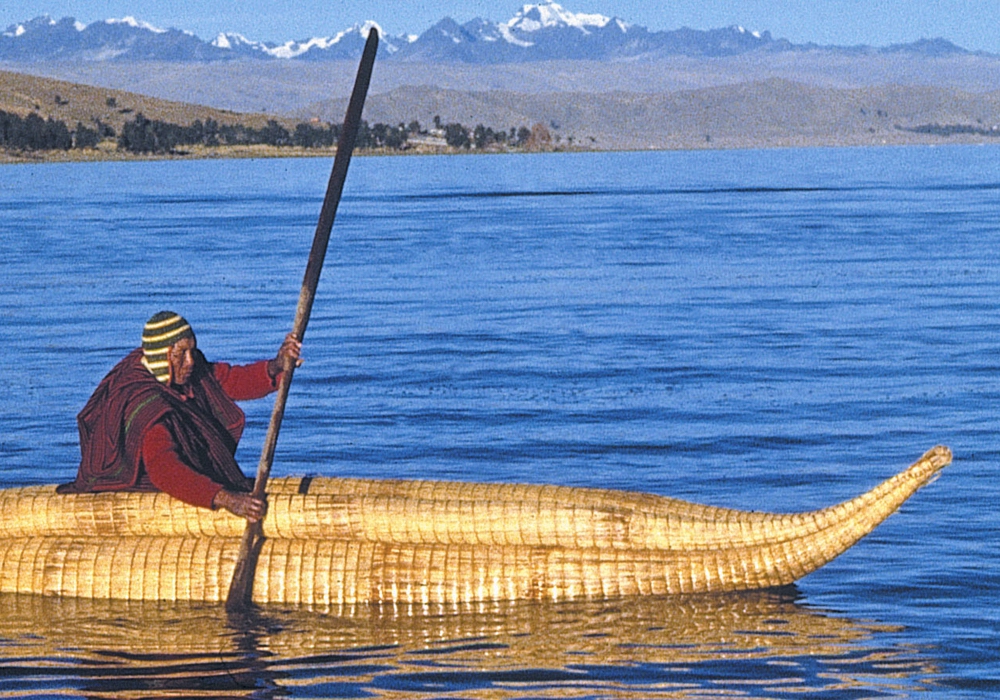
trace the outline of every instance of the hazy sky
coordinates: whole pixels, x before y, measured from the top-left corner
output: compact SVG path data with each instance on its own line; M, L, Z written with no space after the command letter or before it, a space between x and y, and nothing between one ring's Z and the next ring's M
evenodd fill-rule
M738 24L754 31L769 30L775 38L786 38L797 43L884 45L909 42L922 38L942 37L968 49L1000 53L1000 0L566 0L560 4L572 12L600 13L660 31L685 26L703 30ZM159 27L174 27L190 31L204 39L211 39L220 31L236 31L256 40L279 41L329 35L362 21L375 19L388 34L421 33L445 15L462 22L478 17L494 21L507 21L522 7L519 1L443 0L409 2L393 0L91 0L0 0L0 28L44 14L57 18L71 16L85 23L130 15Z

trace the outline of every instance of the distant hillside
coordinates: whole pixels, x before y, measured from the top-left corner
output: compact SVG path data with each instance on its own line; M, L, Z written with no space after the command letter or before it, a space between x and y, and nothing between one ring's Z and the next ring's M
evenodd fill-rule
M904 54L844 55L819 50L802 53L759 54L710 59L679 57L647 62L552 61L492 66L376 61L370 93L383 94L401 87L428 87L459 92L570 93L611 93L625 89L637 93L657 94L779 79L824 88L851 89L892 85L945 87L967 92L991 92L1000 90L1000 58L968 55L915 59ZM292 117L320 101L349 96L357 62L232 61L197 63L118 63L68 62L0 65L4 69L233 111L264 113Z
M198 120L213 119L221 124L241 124L261 129L272 117L263 114L243 113L154 98L120 90L88 86L70 82L5 71L0 71L0 110L22 116L33 112L46 119L50 118L65 122L71 129L79 122L91 127L98 122L111 127L118 133L125 122L134 119L138 112L149 118L186 125Z
M564 91L528 93L509 90L474 91L404 86L369 95L364 117L370 124L399 125L418 121L424 130L434 124L458 123L470 128L479 124L504 131L539 125L551 136L553 147L597 149L669 149L881 145L885 144L1000 143L1000 91L970 92L949 87L884 85L843 88L811 85L779 78L662 92L613 91L594 93ZM69 127L104 123L118 131L140 111L148 118L178 124L214 119L221 124L240 124L261 129L271 117L261 112L243 113L151 98L128 92L0 71L0 110L24 115L32 112L66 122ZM313 120L337 123L344 117L346 99L326 99L284 114L281 122L287 127Z
M425 123L437 116L443 121L497 125L542 123L563 141L587 148L608 149L734 148L801 146L843 146L970 141L1000 143L1000 92L970 93L947 88L890 86L847 89L821 88L779 79L657 94L622 92L595 94L565 93L529 94L501 91L475 93L408 87L370 97L365 111L368 119L390 123L413 118ZM344 99L319 103L300 115L328 119L345 109ZM932 129L946 125L963 129Z

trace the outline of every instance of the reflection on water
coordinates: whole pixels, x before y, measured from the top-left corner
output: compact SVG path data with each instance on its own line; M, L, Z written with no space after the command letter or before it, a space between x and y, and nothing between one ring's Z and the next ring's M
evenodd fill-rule
M0 596L0 677L5 678L0 696L81 694L86 697L363 697L400 698L458 696L463 698L670 697L740 696L769 697L808 693L834 697L898 695L923 687L936 665L921 651L892 643L893 627L844 619L796 602L794 589L745 595L650 598L559 604L519 603L462 607L333 609L263 608L245 617L229 618L220 606L57 599L28 596Z

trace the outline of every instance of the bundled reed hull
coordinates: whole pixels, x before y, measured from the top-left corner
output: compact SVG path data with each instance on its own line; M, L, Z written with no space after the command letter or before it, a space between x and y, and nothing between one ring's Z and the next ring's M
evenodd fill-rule
M332 605L378 602L429 604L525 599L553 599L744 590L786 585L824 565L871 531L952 460L949 449L937 446L906 470L859 497L830 508L798 514L768 514L711 507L645 494L567 487L341 479L276 479L271 482L264 543L257 565L253 591L254 601ZM192 508L161 493L56 494L53 486L0 490L0 592L138 600L225 600L237 555L244 522L226 512Z

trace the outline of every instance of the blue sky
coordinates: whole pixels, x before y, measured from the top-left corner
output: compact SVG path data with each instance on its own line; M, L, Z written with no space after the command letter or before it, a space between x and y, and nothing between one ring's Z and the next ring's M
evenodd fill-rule
M800 43L885 45L941 36L969 49L1000 53L1000 0L565 0L560 3L570 11L611 15L655 30L674 29L685 26L706 30L736 24ZM513 16L523 3L474 0L445 0L406 2L391 0L127 0L1 0L0 5L0 29L45 13L55 18L71 16L85 23L130 15L157 26L181 28L209 40L221 31L235 31L257 40L281 41L333 34L357 22L374 19L390 34L421 33L445 15L462 22L478 17L501 22Z

